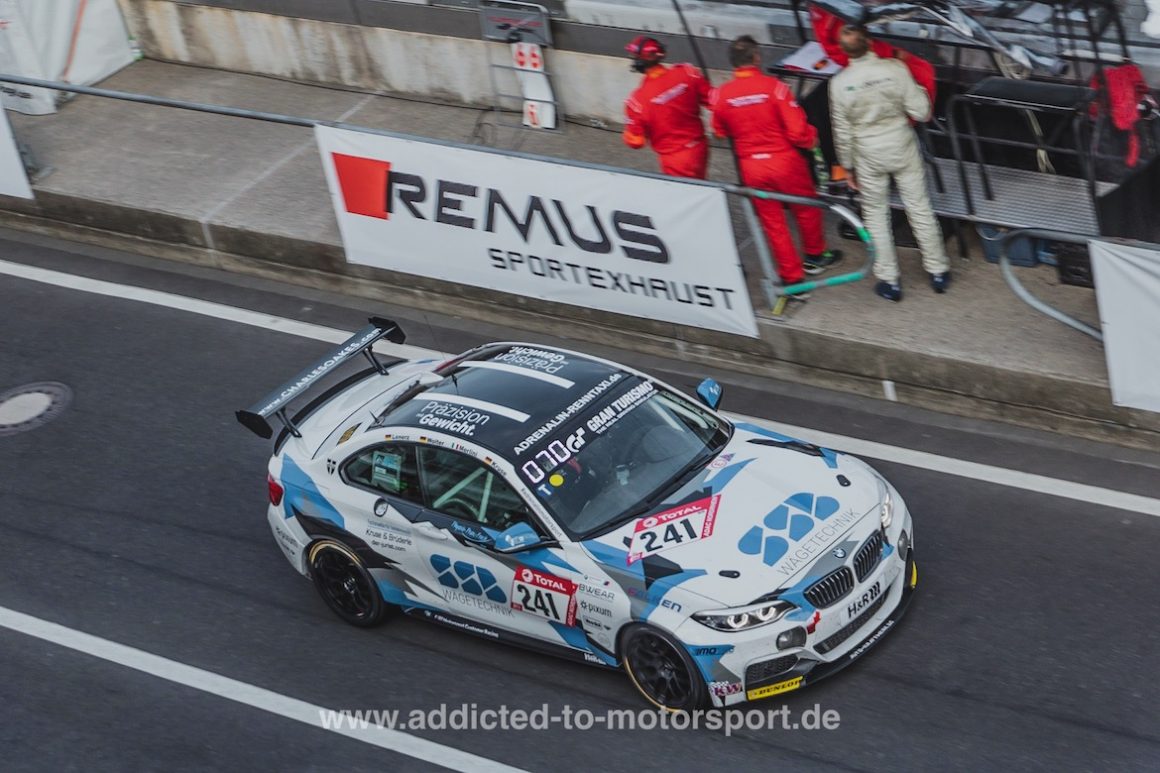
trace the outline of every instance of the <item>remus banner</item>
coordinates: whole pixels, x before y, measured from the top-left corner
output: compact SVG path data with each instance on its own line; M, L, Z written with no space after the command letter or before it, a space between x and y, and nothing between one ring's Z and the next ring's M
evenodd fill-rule
M659 180L320 126L316 135L348 262L628 315L756 337L757 331L737 252L724 191L677 181Z

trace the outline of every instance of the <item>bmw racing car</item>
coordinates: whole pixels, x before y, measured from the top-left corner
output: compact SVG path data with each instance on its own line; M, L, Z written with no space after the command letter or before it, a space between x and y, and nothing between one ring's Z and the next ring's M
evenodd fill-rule
M329 609L353 626L373 626L397 610L478 635L625 671L645 699L667 711L730 705L792 691L831 674L865 654L899 621L916 584L911 516L892 485L860 460L747 423L734 423L717 412L722 388L706 379L693 399L645 374L610 361L553 347L514 343L487 344L443 362L386 360L372 350L381 338L402 344L405 335L394 322L373 317L369 326L237 418L261 437L273 437L272 417L282 424L268 468L268 520L277 543L295 569L311 579ZM364 355L369 366L337 382L337 367ZM321 393L291 416L287 404L314 388Z

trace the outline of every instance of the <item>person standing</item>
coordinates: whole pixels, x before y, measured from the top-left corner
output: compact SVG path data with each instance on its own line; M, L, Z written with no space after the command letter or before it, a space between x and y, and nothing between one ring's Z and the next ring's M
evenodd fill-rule
M711 100L713 132L718 136L731 138L738 158L742 183L749 187L809 198L816 198L815 184L803 151L813 151L818 145L817 130L810 124L788 85L776 78L760 72L760 47L750 35L733 40L728 51L735 77L714 91ZM798 225L805 257L799 254L790 233L781 201L755 199L754 204L775 257L782 282L787 285L802 282L804 274L819 274L840 260L842 251L827 249L823 227L823 209L806 205L788 205Z
M662 173L673 176L704 179L707 173L708 145L700 108L708 104L710 84L698 69L688 64L680 64L670 67L661 64L667 51L658 40L645 36L638 36L626 48L633 60L633 69L643 74L641 83L625 102L626 123L623 134L624 143L634 149L644 148L650 141L659 158Z
M892 236L889 201L891 180L897 185L912 229L922 251L924 268L931 274L931 284L936 293L945 293L951 278L942 233L931 205L921 153L910 121L927 122L931 113L931 100L899 59L882 59L870 49L870 37L864 28L848 24L840 31L839 44L850 59L849 65L830 80L829 91L835 151L853 189L861 191L864 216L876 248L874 272L878 281L874 292L888 300L898 302L902 296L897 256Z

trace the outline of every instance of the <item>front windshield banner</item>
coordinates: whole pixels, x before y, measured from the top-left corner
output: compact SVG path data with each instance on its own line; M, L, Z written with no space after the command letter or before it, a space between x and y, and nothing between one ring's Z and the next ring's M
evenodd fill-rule
M626 514L645 508L641 515L648 515L649 502L656 501L698 465L705 463L728 442L728 426L689 400L644 378L629 376L543 434L538 429L539 442L527 449L523 461L516 464L519 474L564 529L573 536L592 534L626 518ZM717 504L713 497L646 519L650 526L641 526L633 537L632 562L691 540L701 540L712 533Z
M621 418L644 402L656 390L651 381L643 381L625 392L585 421L586 428L579 429L563 438L557 438L550 441L529 460L520 467L525 479L543 495L551 495L549 485L558 486L562 480L560 475L550 475L561 465L568 461L589 442L588 433L597 436L609 430ZM549 475L549 480L544 482Z

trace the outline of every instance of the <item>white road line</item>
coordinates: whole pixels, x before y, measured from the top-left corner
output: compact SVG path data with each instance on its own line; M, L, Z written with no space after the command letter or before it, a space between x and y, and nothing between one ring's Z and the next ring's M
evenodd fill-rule
M735 416L740 419L757 423L783 433L856 455L1072 500L1160 517L1160 499L1023 472L821 431L747 416ZM0 260L0 273L67 288L163 306L331 343L340 343L350 338L351 332L297 321L178 295L98 280ZM446 353L410 346L380 342L375 348L385 353L409 359L422 359L451 356Z
M321 714L329 709L115 642L72 629L4 607L0 607L0 627L14 631L209 694L245 705L364 743L454 770L489 771L497 773L524 773L523 770L412 735L372 724L365 728L338 727L322 728Z
M201 315L331 343L341 343L349 338L351 333L327 327L174 294L74 275L0 260L0 273L56 286L100 295L141 302L194 313ZM404 345L384 344L374 347L379 351L410 359L422 359L450 355L427 349Z

